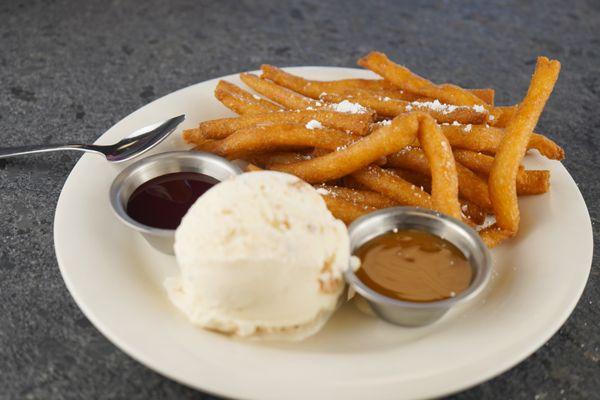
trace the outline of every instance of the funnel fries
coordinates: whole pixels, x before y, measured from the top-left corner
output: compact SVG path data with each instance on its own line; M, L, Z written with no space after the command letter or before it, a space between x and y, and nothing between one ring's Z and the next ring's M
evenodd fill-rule
M473 125L469 127L458 125L442 125L441 127L444 134L454 147L493 154L497 153L498 148L504 137L505 133L504 129L480 125ZM527 149L536 149L547 158L559 160L564 159L564 150L551 140L542 135L533 133L530 138L527 144Z
M353 101L369 109L375 110L379 116L386 117L394 117L398 115L412 111L421 111L430 115L437 121L441 123L449 123L456 121L467 124L469 123L476 124L484 123L487 118L487 112L478 112L469 107L455 106L450 106L439 103L435 103L426 101L418 101L408 102L403 100L390 98L374 93L362 90L355 90L347 92L333 93L324 94L321 98L328 102L339 102L345 100Z
M252 89L286 108L293 109L297 109L318 108L322 106L322 103L301 95L281 86L252 74L247 73L239 75L241 80Z
M474 94L457 86L448 84L440 85L435 85L430 81L413 73L405 67L395 64L382 53L376 52L372 52L359 60L358 64L366 68L371 70L401 89L433 99L437 99L441 102L449 104L470 106L477 105L483 105L488 106L485 102Z
M239 114L251 114L262 113L281 110L281 107L259 97L255 97L250 93L229 82L221 80L217 85L215 92L215 97L227 107Z
M340 113L326 110L299 110L295 111L275 112L269 112L258 114L243 115L236 118L225 118L201 122L197 128L188 130L187 137L192 137L199 135L205 138L218 139L224 138L236 131L259 125L286 124L300 124L304 125L313 120L317 120L324 126L345 131L351 131L360 135L364 135L368 133L370 125L373 121L373 115L365 113L355 114Z
M240 116L201 122L196 128L184 130L183 138L197 149L214 153L230 159L240 159L249 163L247 170L269 169L291 173L314 185L333 214L346 223L374 210L401 205L429 208L463 220L475 228L480 224L480 236L489 247L496 246L517 233L519 224L518 196L542 194L550 190L550 172L546 170L527 170L520 164L527 150L535 149L544 157L555 160L564 159L564 150L552 140L533 131L558 75L560 63L540 57L527 94L519 105L495 106L493 89L465 89L449 84L436 84L391 61L384 54L373 52L359 60L359 64L380 75L384 79L344 79L329 81L317 81L295 75L270 65L261 65L262 75L240 74L240 80L264 98L221 80L215 90L215 97ZM497 218L492 226L485 222L487 216Z
M539 57L536 66L527 94L516 113L507 126L505 134L497 152L489 178L490 195L498 227L514 235L518 231L520 217L517 199L516 180L518 170L533 131L546 102L552 91L560 70L560 63L556 61L551 61L544 57Z

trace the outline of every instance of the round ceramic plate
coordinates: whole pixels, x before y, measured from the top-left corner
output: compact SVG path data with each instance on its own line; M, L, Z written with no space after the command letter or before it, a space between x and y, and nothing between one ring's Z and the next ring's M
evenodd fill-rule
M112 165L95 155L85 155L76 165L65 184L57 206L54 229L55 246L61 273L72 296L88 318L113 343L141 363L172 379L198 389L233 398L250 399L364 399L372 396L382 399L412 399L438 396L461 390L493 377L521 361L545 343L565 321L577 303L589 274L593 247L591 223L584 201L573 179L561 164L533 155L527 156L526 165L551 170L552 188L549 194L521 198L522 222L518 238L493 250L494 275L487 291L471 303L452 311L433 326L409 329L393 326L361 313L351 303L342 307L319 334L301 343L273 344L239 341L194 327L169 303L162 285L165 278L177 273L175 258L153 251L138 234L119 222L111 212L108 197L109 184L125 165ZM180 138L182 129L193 127L200 121L233 115L212 97L217 80L211 80L174 92L143 107L116 124L97 141L101 144L116 142L130 132L159 120L185 113L188 118L177 131L153 153L186 147ZM288 70L313 79L372 78L371 72L355 69L316 67L301 67ZM239 84L237 75L223 78Z

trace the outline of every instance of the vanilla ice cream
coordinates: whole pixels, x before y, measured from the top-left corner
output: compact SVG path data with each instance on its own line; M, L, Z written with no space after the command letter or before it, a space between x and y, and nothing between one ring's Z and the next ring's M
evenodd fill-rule
M275 172L265 171L243 174L215 186L198 199L183 219L175 234L175 252L180 270L180 277L168 279L165 283L170 299L193 323L204 328L244 337L299 340L318 332L335 309L344 287L342 274L349 264L349 240L345 225L332 216L321 197L313 187L291 175Z

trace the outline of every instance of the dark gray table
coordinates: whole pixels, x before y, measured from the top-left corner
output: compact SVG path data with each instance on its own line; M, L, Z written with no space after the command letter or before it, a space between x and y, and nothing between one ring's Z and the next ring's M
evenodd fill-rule
M563 72L538 128L565 147L568 157L565 163L585 196L593 222L598 219L598 168L600 144L600 4L597 0L568 2L509 1L492 4L463 1L442 2L342 1L303 0L285 5L267 2L203 1L4 1L0 2L0 146L56 142L91 142L122 117L153 99L202 80L258 67L263 61L283 66L296 65L353 66L357 58L372 49L380 50L437 82L453 81L469 87L495 86L499 103L513 103L523 97L536 56L542 54L562 60ZM73 153L0 161L0 399L63 399L122 398L135 399L210 398L164 378L137 363L108 342L85 318L69 296L59 273L53 250L52 225L54 210L61 187L77 158ZM600 399L600 281L596 256L589 282L577 309L559 333L529 359L498 378L453 397L457 399Z

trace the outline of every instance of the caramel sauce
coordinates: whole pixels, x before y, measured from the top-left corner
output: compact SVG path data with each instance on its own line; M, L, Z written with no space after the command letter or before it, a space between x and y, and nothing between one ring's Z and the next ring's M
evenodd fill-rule
M370 288L385 296L399 300L417 302L428 302L446 299L455 296L469 287L473 276L472 267L460 250L450 242L428 233L415 230L403 230L405 231L392 232L379 236L361 246L355 253L361 259L361 266L357 273L357 277Z

